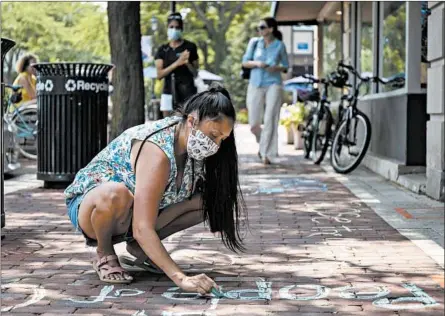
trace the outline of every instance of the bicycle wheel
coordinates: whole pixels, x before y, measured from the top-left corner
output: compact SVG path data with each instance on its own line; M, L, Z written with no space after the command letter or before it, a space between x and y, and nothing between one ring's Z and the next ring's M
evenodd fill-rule
M371 135L371 124L369 119L364 113L357 111L356 115L349 120L346 119L341 122L334 137L331 149L331 164L335 171L339 173L344 174L351 172L360 164L366 153L370 143Z
M314 115L313 128L312 138L311 151L312 159L315 164L320 164L323 160L327 151L332 131L332 126L333 120L332 115L329 108L325 106L322 110L322 115Z
M36 160L37 158L37 139L36 135L37 125L37 118L38 116L36 108L31 107L27 108L21 109L19 113L13 116L12 122L17 128L16 138L18 142L20 154L29 159Z

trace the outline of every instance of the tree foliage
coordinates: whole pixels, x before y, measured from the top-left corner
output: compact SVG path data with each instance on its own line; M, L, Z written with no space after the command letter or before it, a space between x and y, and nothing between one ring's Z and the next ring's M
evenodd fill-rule
M6 80L11 81L15 75L14 68L14 63L21 54L28 52L36 53L40 61L49 62L68 61L110 62L110 57L107 30L107 17L105 9L93 3L83 2L5 2L2 3L1 20L2 37L10 38L16 42L16 46L7 55L5 60Z
M250 37L256 36L255 28L260 18L267 16L271 5L267 2L177 2L177 11L187 8L191 9L185 19L185 38L197 43L200 62L200 68L208 70L222 76L224 80L224 84L230 91L237 107L241 108L245 107L245 98L247 81L240 78L241 60ZM141 27L143 35L154 35L156 45L167 42L167 17L169 13L169 2L141 2ZM157 17L159 22L156 32L151 31L151 17ZM157 92L161 91L161 85L158 81Z

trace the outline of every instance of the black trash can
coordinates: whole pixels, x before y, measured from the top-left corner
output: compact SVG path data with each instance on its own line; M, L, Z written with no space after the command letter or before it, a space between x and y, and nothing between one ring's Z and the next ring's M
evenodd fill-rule
M90 162L92 158L107 145L108 91L109 84L108 73L114 66L107 64L77 63L40 63L33 65L37 71L37 96L38 114L37 179L44 181L44 188L65 188L74 178L76 173Z
M3 84L1 86L1 98L0 102L1 106L1 111L0 134L2 142L1 143L1 164L2 168L0 193L1 199L1 228L5 227L5 221L4 200L4 174L3 176L4 170L4 145L3 141L4 137L3 132L3 120L4 106L3 102L5 93ZM8 51L15 46L15 42L9 39L5 38L1 38L1 68L0 79L1 83L4 83L3 78L3 69L4 59ZM3 233L2 236L3 239Z

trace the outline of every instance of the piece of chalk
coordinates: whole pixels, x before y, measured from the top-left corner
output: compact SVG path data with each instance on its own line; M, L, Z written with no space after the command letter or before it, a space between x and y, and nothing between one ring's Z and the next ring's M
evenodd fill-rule
M213 287L211 290L211 293L217 297L218 298L224 298L225 296L226 295L217 289Z

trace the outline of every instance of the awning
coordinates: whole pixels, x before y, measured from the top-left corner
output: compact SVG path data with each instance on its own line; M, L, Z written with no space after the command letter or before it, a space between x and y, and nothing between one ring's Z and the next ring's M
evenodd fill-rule
M280 25L296 25L300 24L307 25L316 25L322 22L337 21L341 21L341 9L342 1L274 1L271 8L272 14Z
M223 81L223 78L206 70L199 70L199 75L203 80L208 81ZM143 69L143 73L145 78L157 79L157 71L155 67L151 66L150 66Z
M206 70L199 70L199 77L206 81L223 81L223 79L222 77L212 73Z

